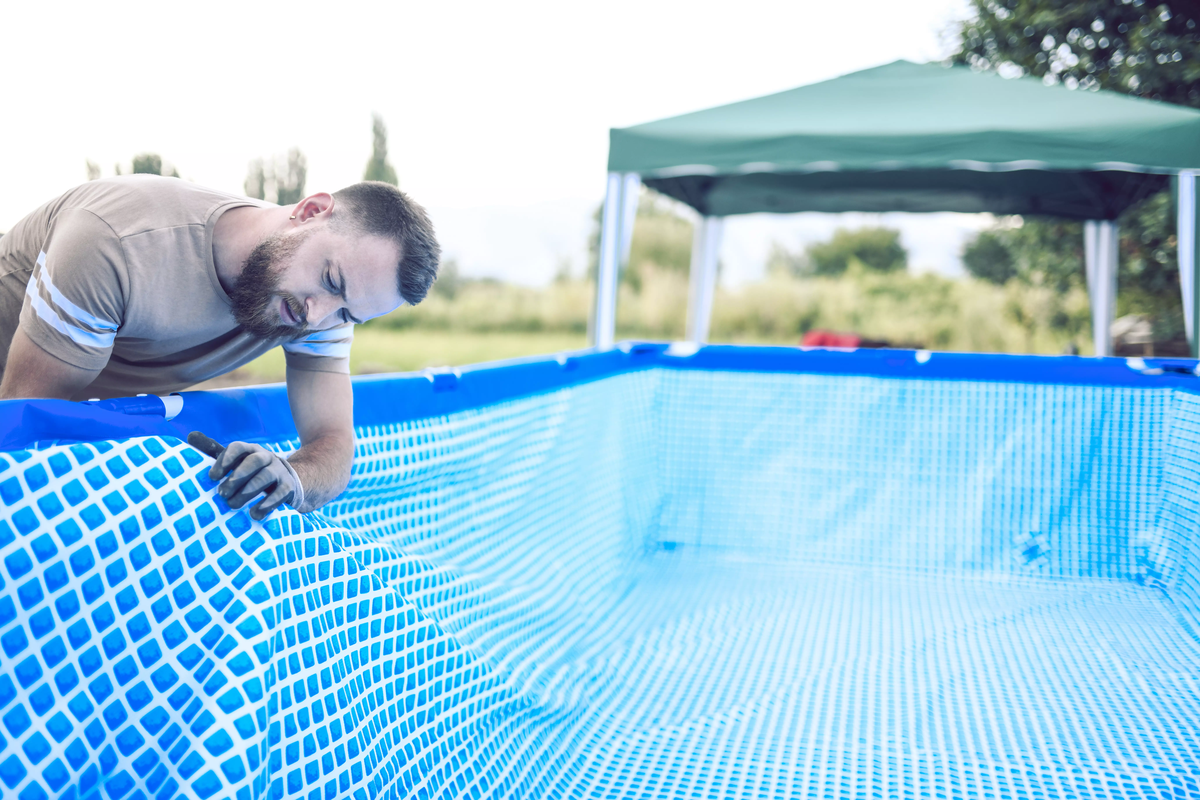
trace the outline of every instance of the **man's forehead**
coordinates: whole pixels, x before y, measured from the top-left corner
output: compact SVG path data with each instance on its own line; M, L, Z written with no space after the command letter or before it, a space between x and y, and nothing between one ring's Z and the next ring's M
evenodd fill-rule
M330 258L331 265L338 273L345 286L347 302L351 305L351 314L361 319L379 316L404 305L397 282L397 273L400 249L394 242L378 237L358 237L357 241L347 243L341 254Z

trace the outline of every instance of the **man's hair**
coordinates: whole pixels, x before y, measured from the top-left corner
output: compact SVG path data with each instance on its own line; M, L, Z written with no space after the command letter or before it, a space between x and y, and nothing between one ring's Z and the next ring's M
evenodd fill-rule
M339 227L348 227L356 233L384 238L398 244L401 256L398 264L397 283L400 295L409 305L415 305L425 297L437 276L440 253L433 226L425 210L397 188L389 184L375 181L366 181L352 185L334 193L336 203L332 221Z

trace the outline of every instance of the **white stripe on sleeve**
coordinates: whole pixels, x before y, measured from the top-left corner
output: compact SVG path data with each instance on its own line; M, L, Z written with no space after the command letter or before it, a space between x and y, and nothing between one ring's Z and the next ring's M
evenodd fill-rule
M70 324L63 320L54 308L43 299L37 290L36 281L32 276L27 285L26 293L30 298L31 306L38 318L76 343L81 345L99 348L111 348L115 338L115 332L101 333L95 333Z
M54 304L78 321L90 327L105 331L116 331L119 327L116 323L99 318L76 305L61 293L53 284L45 266L45 252L40 252L37 263L43 268L37 271L39 284L46 290Z

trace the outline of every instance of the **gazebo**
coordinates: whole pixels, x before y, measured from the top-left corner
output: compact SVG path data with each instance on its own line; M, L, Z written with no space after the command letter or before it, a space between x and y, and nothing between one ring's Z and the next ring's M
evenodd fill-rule
M1200 171L1200 111L1103 91L1073 91L1032 78L1008 79L963 67L897 62L775 94L626 128L611 129L592 343L602 349L613 346L618 269L628 256L640 183L685 203L700 213L692 252L687 337L694 342L707 341L724 217L755 212L944 211L1047 215L1084 220L1086 268L1096 355L1111 355L1110 328L1115 312L1119 214L1138 201L1172 184L1177 194L1179 265L1187 332L1194 356L1197 352L1197 236L1196 174Z

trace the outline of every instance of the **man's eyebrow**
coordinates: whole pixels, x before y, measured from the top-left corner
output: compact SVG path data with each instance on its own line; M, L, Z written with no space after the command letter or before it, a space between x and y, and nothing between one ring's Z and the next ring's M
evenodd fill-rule
M338 293L344 303L348 303L346 284L344 273L340 265L337 266L339 280L338 289ZM362 321L353 316L347 309L346 314L350 321L355 324L362 324Z

